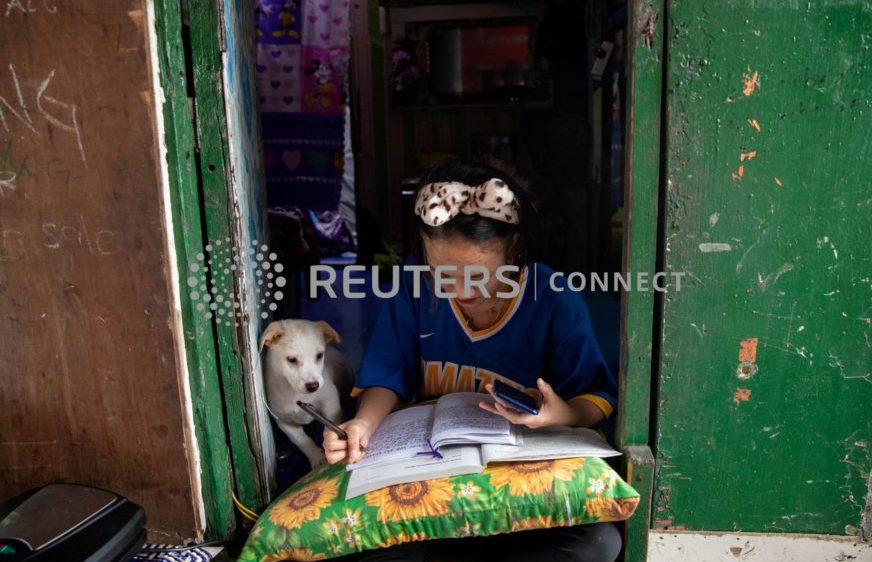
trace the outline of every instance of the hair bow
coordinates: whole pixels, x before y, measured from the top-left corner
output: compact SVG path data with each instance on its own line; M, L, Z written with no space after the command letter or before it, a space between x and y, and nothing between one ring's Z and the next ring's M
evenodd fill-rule
M519 224L518 204L513 193L504 180L493 178L475 187L458 182L440 182L427 184L419 190L415 206L415 213L428 226L438 226L447 222L462 212L466 214L474 214L511 224Z

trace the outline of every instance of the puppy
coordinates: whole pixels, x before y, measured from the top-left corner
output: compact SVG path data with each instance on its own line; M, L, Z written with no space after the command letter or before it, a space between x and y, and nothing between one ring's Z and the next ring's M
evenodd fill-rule
M329 344L340 344L340 337L331 326L324 321L314 322L302 320L283 320L271 322L263 334L260 341L261 352L266 346L267 350L264 366L264 378L268 405L279 427L306 456L314 469L326 462L323 452L302 428L313 421L313 417L297 406L297 400L312 404L336 424L342 422L342 412L340 396L348 396L353 376L341 353Z

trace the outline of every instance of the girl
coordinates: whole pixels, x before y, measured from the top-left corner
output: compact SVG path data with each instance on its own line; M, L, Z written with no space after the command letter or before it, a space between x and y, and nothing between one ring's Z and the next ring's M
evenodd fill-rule
M534 428L552 426L597 426L615 410L616 386L597 345L584 301L579 294L566 290L565 282L549 283L552 271L545 265L527 262L528 228L532 213L515 180L484 164L450 161L429 170L417 192L415 210L422 260L433 272L444 265L442 291L456 294L456 298L438 298L431 285L416 298L411 274L404 274L399 293L382 307L362 362L354 392L363 395L357 416L341 425L349 437L341 441L333 431L323 433L327 462L355 462L385 416L402 404L457 391L493 392L492 383L496 378L539 397L539 415L522 414L497 399L493 405L483 401L479 406L514 423ZM617 557L622 543L615 525L605 523L456 541L485 547L488 560L611 561ZM428 543L422 541L358 556L363 560L423 560ZM516 266L514 278L498 277L495 271L505 265ZM465 286L464 269L477 286Z

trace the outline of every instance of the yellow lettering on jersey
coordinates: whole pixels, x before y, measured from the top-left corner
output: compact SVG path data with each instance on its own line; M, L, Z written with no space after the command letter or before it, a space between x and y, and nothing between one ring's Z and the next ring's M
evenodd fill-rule
M444 368L442 362L426 362L424 376L424 394L427 396L437 396L453 392L455 391L457 380L457 371L458 365L450 362L446 362Z
M478 392L487 393L486 385L491 384L498 379L513 387L528 393L535 397L539 395L537 389L527 389L522 385L497 373L484 369L465 365L461 366L451 362L427 361L422 360L423 384L424 396L439 396L455 392Z
M457 380L456 391L461 392L476 392L475 375L475 369L469 366L462 366Z

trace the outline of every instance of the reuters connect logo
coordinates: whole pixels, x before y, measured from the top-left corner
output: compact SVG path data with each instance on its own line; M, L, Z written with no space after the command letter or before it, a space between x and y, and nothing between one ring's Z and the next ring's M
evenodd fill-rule
M194 301L197 312L208 320L213 320L219 325L239 327L245 319L242 303L236 297L234 290L235 280L246 273L250 274L257 287L254 296L261 319L267 319L278 307L277 303L284 299L284 289L288 280L283 276L284 266L278 262L276 253L270 252L268 246L254 240L249 248L239 248L233 245L230 238L224 238L204 246L205 253L197 253L196 262L189 264L187 282L190 298Z

